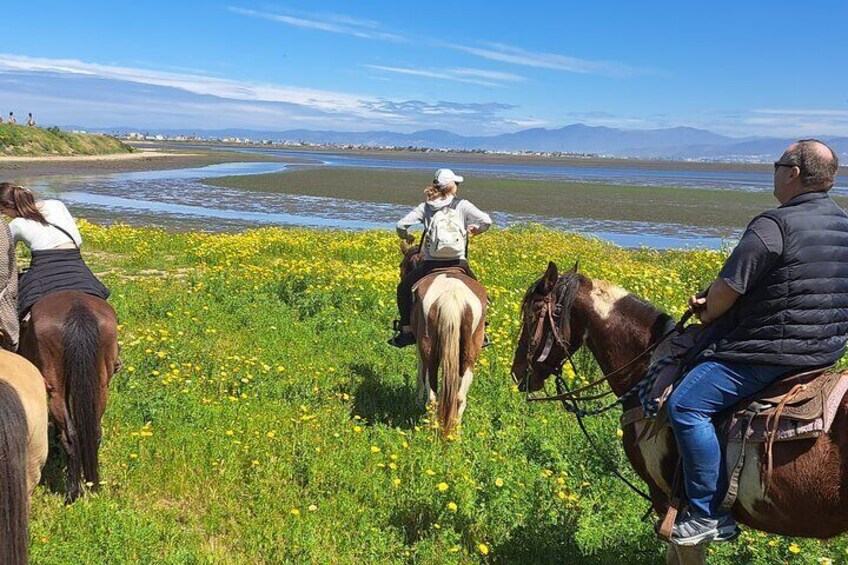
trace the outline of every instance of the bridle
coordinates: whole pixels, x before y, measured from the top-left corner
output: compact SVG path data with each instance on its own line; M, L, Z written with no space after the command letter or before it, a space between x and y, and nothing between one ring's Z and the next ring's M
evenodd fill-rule
M674 327L655 340L639 354L625 364L574 390L569 390L562 376L563 367L567 361L578 379L579 373L573 359L573 355L579 347L575 347L565 338L563 328L569 322L568 317L572 303L576 294L579 281L577 273L569 273L559 278L552 289L543 299L541 309L527 348L524 381L526 388L526 400L530 402L549 401L561 401L566 410L585 416L603 413L622 403L637 391L635 384L612 403L600 409L588 411L578 408L577 403L601 399L615 393L610 389L602 393L590 394L582 394L607 382L609 378L621 373L649 355L667 338L674 333L680 332L691 315L689 310ZM539 364L547 370L547 374L556 376L557 395L536 396L532 395L529 390L529 378ZM554 364L548 362L555 344L564 350L564 354L562 360ZM544 339L544 346L538 351Z

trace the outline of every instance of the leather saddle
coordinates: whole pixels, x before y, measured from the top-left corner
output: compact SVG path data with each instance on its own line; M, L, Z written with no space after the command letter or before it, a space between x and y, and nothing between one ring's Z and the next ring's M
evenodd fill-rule
M726 419L727 441L732 442L751 441L756 442L771 442L814 438L828 432L845 395L848 390L848 371L832 372L826 368L804 371L780 380L755 396L740 403Z

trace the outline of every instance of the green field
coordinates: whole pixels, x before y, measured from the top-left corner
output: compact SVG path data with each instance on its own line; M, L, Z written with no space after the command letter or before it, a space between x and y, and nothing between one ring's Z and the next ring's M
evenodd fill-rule
M587 274L617 282L679 314L689 293L711 279L723 258L716 252L627 251L596 241L540 229L495 230L473 241L472 263L493 297L491 334L495 345L482 353L459 441L446 441L415 405L415 352L387 347L398 264L397 240L389 234L270 228L238 234L180 234L116 226L107 229L83 223L87 259L113 290L111 301L119 312L125 369L112 381L101 452L103 490L64 507L62 494L43 486L36 491L31 527L33 563L228 563L395 563L399 564L494 563L661 564L662 547L641 517L646 505L606 471L601 456L586 444L572 418L553 405L527 405L508 377L522 293L551 258L567 266L577 260ZM715 547L711 563L817 563L818 558L846 559L848 539L826 543L778 538L746 531L738 542ZM590 429L609 456L632 476L617 441L617 413L591 422ZM597 374L590 358L582 353L577 363L590 379Z
M713 228L722 236L743 228L754 215L778 205L770 193L671 187L624 186L595 183L473 177L462 184L460 196L471 200L482 209L549 217L636 221ZM305 168L274 174L219 178L207 182L214 185L251 191L275 192L411 205L423 199L423 190L429 178L421 172L390 171L373 169ZM836 201L844 207L848 206L848 198L836 197Z
M0 124L0 156L60 156L83 155L102 155L133 152L132 148L113 137L104 135L72 133L54 127L46 128L7 124Z

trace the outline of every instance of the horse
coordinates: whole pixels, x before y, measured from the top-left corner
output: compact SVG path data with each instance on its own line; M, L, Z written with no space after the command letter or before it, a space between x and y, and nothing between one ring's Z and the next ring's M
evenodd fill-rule
M41 477L41 472L47 458L48 448L48 413L46 401L46 389L41 375L35 366L22 357L5 350L0 350L0 563L11 565L23 565L27 563L29 539L28 525L30 498Z
M103 299L79 291L68 290L50 293L39 299L31 309L31 318L22 331L20 353L39 368L48 387L50 416L57 427L61 442L68 456L66 502L71 503L81 494L80 477L84 476L86 482L94 491L99 488L98 450L102 435L101 423L108 397L108 385L118 366L117 315L111 306Z
M650 361L647 351L665 336L674 322L672 318L646 301L613 284L587 277L577 272L577 266L560 276L556 265L551 261L542 277L531 285L523 298L521 331L510 372L522 391L529 393L543 389L546 378L560 371L564 362L585 343L600 367L612 392L619 397L631 391L646 374ZM758 464L746 464L739 479L739 492L731 512L737 521L754 529L785 536L826 539L848 531L848 400L843 397L830 432L813 439L774 443L773 469L767 490ZM667 511L672 493L678 458L677 447L669 425L654 434L642 434L647 422L623 423L623 448L634 470L646 482L654 510L661 516ZM704 563L705 545L689 547L668 544L667 563ZM746 461L762 461L761 447L750 442L746 448ZM621 402L625 411L640 404L634 394Z
M467 395L473 379L473 369L483 345L488 299L484 286L460 270L448 268L434 272L421 279L413 289L415 297L411 321L418 348L418 403L423 408L438 404L437 416L443 435L447 438L461 422L467 403ZM400 266L401 278L417 266L422 259L421 246L410 246L403 241L400 248L404 258ZM440 392L437 380L440 367L443 375Z

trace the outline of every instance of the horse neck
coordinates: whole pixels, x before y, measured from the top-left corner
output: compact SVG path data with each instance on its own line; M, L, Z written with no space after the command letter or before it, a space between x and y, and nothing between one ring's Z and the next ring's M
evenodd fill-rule
M609 385L616 395L620 396L629 390L644 377L649 366L651 356L646 352L655 339L656 327L663 314L638 303L621 304L621 301L637 300L629 296L619 300L614 309L600 311L591 298L579 299L575 304L575 309L580 305L585 317L585 341L605 376L618 370L608 378Z

